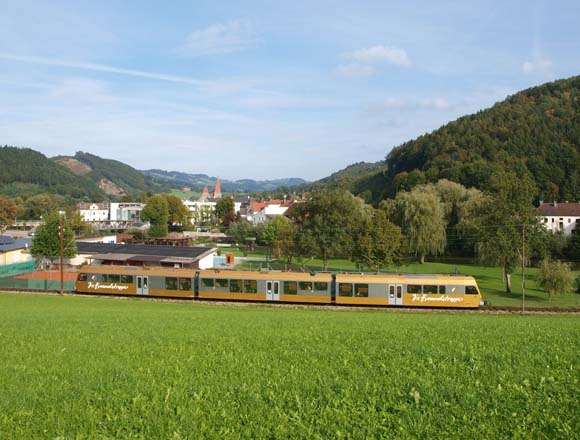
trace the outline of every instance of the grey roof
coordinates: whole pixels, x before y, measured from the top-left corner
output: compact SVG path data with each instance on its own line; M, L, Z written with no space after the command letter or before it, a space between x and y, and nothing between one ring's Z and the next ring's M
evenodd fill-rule
M0 236L0 252L6 252L19 249L23 249L31 246L33 240L29 238L19 238L15 239L11 237L7 236Z
M177 246L163 246L135 244L113 244L103 243L77 242L78 254L130 254L136 256L140 255L145 256L174 257L191 258L197 259L202 257L206 254L212 252L213 248L201 247Z

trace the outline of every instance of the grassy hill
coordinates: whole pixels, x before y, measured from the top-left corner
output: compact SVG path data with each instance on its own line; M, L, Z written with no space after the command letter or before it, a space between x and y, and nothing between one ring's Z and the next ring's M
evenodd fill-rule
M547 200L580 200L580 75L524 90L489 108L472 115L462 117L430 133L396 147L388 155L385 162L373 164L378 168L352 177L350 167L318 182L328 186L339 184L375 202L394 195L399 189L409 189L418 184L445 178L470 187L484 188L491 174L501 168L517 168L531 175L538 187L538 197ZM360 169L360 164L354 164L354 169Z

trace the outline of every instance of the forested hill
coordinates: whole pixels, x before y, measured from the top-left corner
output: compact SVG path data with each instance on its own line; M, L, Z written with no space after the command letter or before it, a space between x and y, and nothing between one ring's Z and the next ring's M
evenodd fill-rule
M580 200L580 75L568 79L556 81L522 91L487 109L451 122L435 131L403 144L393 149L386 159L387 171L381 170L363 175L348 185L351 190L375 201L392 196L400 189L409 189L418 183L431 182L444 178L457 182L469 187L484 187L491 174L499 168L518 168L524 172L529 172L539 188L539 198L546 200Z
M86 197L100 199L105 195L88 177L79 176L40 153L31 149L6 146L0 148L0 193L13 196L28 196L44 192L58 194L75 198L82 198Z

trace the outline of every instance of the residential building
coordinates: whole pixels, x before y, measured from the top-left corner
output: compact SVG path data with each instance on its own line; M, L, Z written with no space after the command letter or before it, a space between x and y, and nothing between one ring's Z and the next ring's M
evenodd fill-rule
M131 202L126 202L124 203L110 203L109 220L112 222L141 222L141 213L146 204L141 203Z
M570 235L574 229L580 225L580 203L572 203L566 202L562 203L556 202L551 203L542 203L538 209L542 220L542 222L546 229L552 232L562 231L566 235Z
M104 203L78 203L77 208L80 214L85 222L104 222L109 220L109 208L108 204Z

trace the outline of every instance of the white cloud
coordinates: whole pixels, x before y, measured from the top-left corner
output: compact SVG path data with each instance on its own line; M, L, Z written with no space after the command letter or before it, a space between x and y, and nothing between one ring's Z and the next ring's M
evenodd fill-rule
M251 23L246 20L232 20L227 22L215 24L203 29L192 32L187 38L183 46L176 51L183 56L199 56L234 52L246 49L254 46L257 42L256 34Z
M411 63L410 59L407 53L404 49L388 47L381 45L377 45L371 47L362 49L344 54L344 57L359 63L366 64L373 64L381 62L386 62L400 66L409 66Z
M450 106L449 102L443 98L429 98L420 100L417 104L419 108L435 110L449 110Z
M551 60L544 58L538 58L531 61L527 61L523 63L522 68L523 72L527 74L547 74L551 72L553 67L553 64Z
M34 64L66 67L92 71L118 74L172 82L188 84L196 86L201 86L212 85L213 82L178 76L132 69L119 68L112 66L81 61L67 60L33 56L18 55L6 53L0 53L0 59L10 60L15 61Z
M364 78L372 76L376 71L374 67L368 65L356 63L351 63L338 66L336 72L341 76L349 78Z

